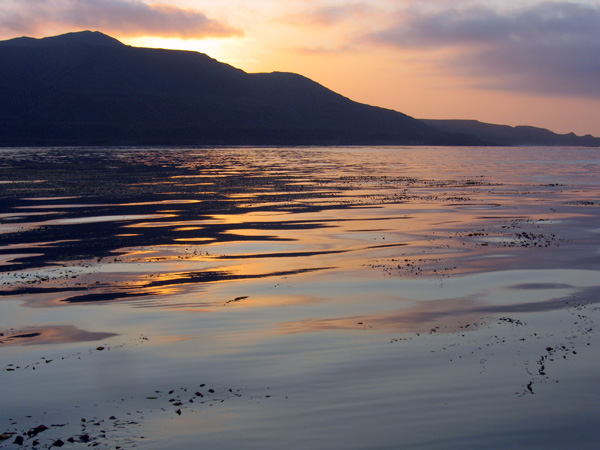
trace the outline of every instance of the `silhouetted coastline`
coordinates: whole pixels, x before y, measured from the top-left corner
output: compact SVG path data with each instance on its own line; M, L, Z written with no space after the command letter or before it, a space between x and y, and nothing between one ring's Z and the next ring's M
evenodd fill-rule
M197 52L130 47L99 32L84 31L40 39L22 37L0 42L0 147L44 146L191 146L412 145L468 146L473 145L566 145L599 146L600 140L591 136L557 135L547 130L525 127L518 129L469 121L418 120L396 111L354 102L301 75L290 73L247 73Z

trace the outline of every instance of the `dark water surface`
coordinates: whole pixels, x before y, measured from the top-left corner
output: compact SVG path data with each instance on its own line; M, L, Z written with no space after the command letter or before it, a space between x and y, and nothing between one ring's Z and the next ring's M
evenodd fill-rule
M488 448L597 448L600 438L599 365L600 239L600 150L565 148L354 148L127 149L0 149L0 448L88 448L194 449L199 448L305 449Z

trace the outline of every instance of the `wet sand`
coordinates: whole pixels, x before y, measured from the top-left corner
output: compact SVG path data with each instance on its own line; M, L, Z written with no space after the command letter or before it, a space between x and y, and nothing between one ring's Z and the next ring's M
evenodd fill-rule
M167 448L427 448L596 448L599 439L597 390L600 283L600 153L592 149L475 148L125 149L0 149L0 408L0 448Z

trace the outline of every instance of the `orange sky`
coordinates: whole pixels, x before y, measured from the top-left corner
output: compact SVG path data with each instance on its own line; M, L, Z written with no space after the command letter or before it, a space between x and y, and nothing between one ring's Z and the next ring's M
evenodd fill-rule
M354 100L397 110L418 118L465 118L510 125L526 124L548 128L556 132L600 135L600 6L596 0L554 2L534 0L383 0L379 2L326 0L255 0L251 2L239 0L47 0L3 0L0 12L0 40L20 36L41 37L86 29L102 31L130 45L196 50L250 72L290 71L302 74Z

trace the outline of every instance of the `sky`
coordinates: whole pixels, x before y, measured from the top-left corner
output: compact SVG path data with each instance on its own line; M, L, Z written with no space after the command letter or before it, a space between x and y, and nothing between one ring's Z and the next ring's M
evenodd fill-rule
M498 124L539 126L561 133L592 134L600 137L600 0L552 1L528 0L383 0L373 1L295 0L0 0L0 40L27 35L36 38L83 30L101 31L129 45L201 51L218 60L250 72L282 71L299 73L353 100L396 110L417 118L440 119L473 119Z

